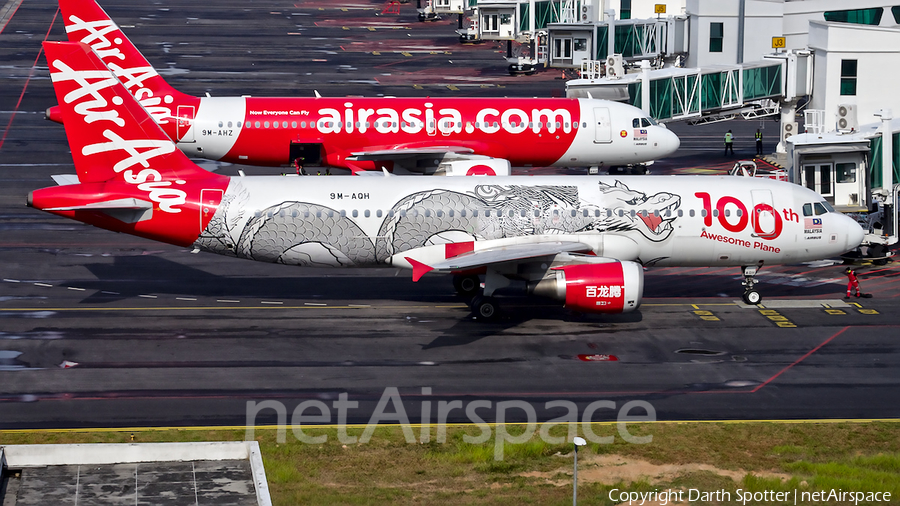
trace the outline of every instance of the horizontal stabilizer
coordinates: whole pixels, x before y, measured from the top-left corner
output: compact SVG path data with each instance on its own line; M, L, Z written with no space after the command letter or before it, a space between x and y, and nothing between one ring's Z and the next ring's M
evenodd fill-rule
M68 185L79 184L80 182L77 175L73 174L64 174L60 175L52 175L51 177L57 185L61 186Z
M133 198L126 198L109 201L97 202L73 206L51 208L43 209L46 211L96 211L125 210L129 211L140 210L149 210L153 208L153 204L149 201L145 201Z
M43 210L51 212L56 211L90 211L101 212L113 218L122 222L131 224L140 222L151 219L153 214L153 205L151 202L133 198L125 198L98 202L94 202L80 205L49 208Z

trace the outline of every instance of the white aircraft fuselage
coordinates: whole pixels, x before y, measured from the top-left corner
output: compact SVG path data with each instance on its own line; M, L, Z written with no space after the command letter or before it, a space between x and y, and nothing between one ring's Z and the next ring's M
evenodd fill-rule
M691 176L572 176L444 178L437 182L414 177L374 175L360 178L273 176L231 178L209 224L194 244L204 250L255 260L307 266L357 266L390 264L410 268L408 257L426 264L446 260L444 243L473 243L473 250L544 241L578 241L590 246L589 254L659 266L756 265L806 261L835 256L857 246L863 232L850 217L825 209L824 199L805 187L758 178Z

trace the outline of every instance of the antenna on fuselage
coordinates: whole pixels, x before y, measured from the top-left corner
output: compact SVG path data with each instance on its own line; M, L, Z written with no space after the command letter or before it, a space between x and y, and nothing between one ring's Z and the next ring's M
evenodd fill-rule
M314 90L315 97L317 98L321 98L321 96L317 90Z

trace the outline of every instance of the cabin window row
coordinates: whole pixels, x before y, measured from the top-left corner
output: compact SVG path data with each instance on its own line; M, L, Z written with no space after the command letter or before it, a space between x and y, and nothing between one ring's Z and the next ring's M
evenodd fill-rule
M288 128L289 123L285 121L254 121L245 123L247 128ZM383 122L364 122L365 128L394 128L398 126L397 122L387 121ZM289 128L315 128L316 123L312 121L299 121L292 121ZM474 122L474 128L500 128L500 122L486 123ZM425 123L400 122L399 126L405 128L425 128ZM462 122L441 122L441 128L462 128ZM520 121L502 125L507 128L521 128L526 125ZM570 128L570 123L555 122L555 128ZM550 128L550 123L537 122L538 129ZM323 125L327 128L333 128L335 123L327 120ZM355 122L355 128L363 128L363 122ZM341 128L345 127L345 122L337 122L336 127ZM579 128L579 122L571 123L572 128ZM534 122L529 122L526 128L534 128ZM435 128L435 122L430 122L428 128ZM587 128L587 122L581 123L581 128ZM220 120L219 127L224 127L224 123ZM232 122L227 122L227 127L232 127ZM237 122L237 127L241 128L241 122Z
M517 211L510 210L505 212L497 210L484 209L480 210L429 210L377 210L373 211L367 210L348 210L306 211L302 212L303 218L317 217L350 216L354 218L362 216L368 218L373 215L378 218L386 217L418 217L420 214L425 217L456 217L506 217L527 217L531 214L537 218L543 216L541 210L535 209L531 213L524 209ZM623 217L627 215L633 218L638 216L673 217L673 211L669 209L663 211L631 210L627 212L622 209L614 210L608 209L604 210L596 209L571 210L566 214L557 209L552 211L552 216L556 218L569 214L573 218L578 216L599 218L603 216L610 219L614 216ZM706 209L697 211L693 209L686 211L679 209L674 213L678 218L686 215L690 217L706 217L709 213ZM276 215L282 217L287 217L286 209L279 212L269 211L265 215L270 219ZM289 213L292 218L300 217L300 211L295 209ZM721 214L718 209L714 209L711 213L713 217L717 217ZM726 209L723 213L725 217L729 217L733 214L730 209ZM743 210L737 209L734 214L738 217L743 216ZM257 211L254 217L261 217L263 212Z

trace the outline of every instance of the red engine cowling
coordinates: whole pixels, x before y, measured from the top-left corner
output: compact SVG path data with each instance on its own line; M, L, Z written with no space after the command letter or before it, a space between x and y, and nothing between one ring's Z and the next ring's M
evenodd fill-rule
M544 296L564 301L566 307L578 311L602 313L622 313L632 311L640 306L643 289L643 269L639 264L629 261L615 261L606 263L569 265L553 269L552 275L531 286L531 292L535 295Z

